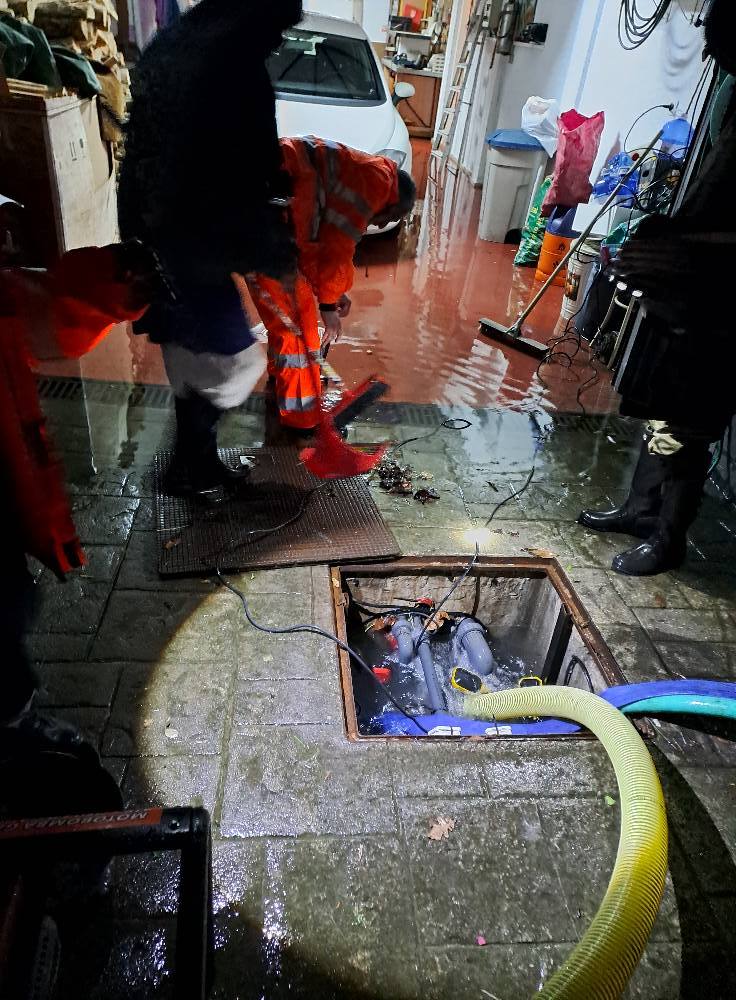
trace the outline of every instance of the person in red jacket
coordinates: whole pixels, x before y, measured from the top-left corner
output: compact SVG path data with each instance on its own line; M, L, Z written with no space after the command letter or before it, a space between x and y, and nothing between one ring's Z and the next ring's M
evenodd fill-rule
M268 332L269 374L275 378L276 397L282 425L307 432L317 425L321 384L320 351L340 337L342 320L349 314L351 304L348 295L354 276L353 258L356 246L369 225L383 227L408 215L414 204L417 192L412 178L388 158L368 154L312 136L281 139L284 166L292 181L291 213L298 251L298 272L292 287L263 274L246 275L250 295ZM325 333L321 343L318 328L318 304Z
M61 578L85 563L64 486L64 473L49 439L32 368L36 360L57 357L79 357L93 348L116 323L141 317L158 283L155 264L139 244L126 244L102 248L87 248L69 252L50 271L0 267L0 522L4 535L4 576L7 587L0 602L0 632L3 637L3 656L0 665L0 756L7 750L8 740L39 739L67 745L81 744L82 737L74 728L40 716L33 709L36 680L23 645L33 605L33 582L27 567L27 556L34 556Z

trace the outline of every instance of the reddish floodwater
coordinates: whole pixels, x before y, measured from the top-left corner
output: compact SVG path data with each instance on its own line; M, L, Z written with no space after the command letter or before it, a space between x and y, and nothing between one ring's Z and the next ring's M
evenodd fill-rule
M441 192L430 182L413 219L399 239L375 238L365 240L358 251L352 310L342 342L333 348L329 360L350 384L376 372L392 385L388 399L404 402L524 407L539 405L575 413L578 386L592 375L583 351L572 368L546 367L542 372L548 391L535 374L536 362L514 351L501 348L477 332L480 316L511 322L539 287L534 281L534 270L513 268L514 247L480 241L476 236L480 194L466 179L449 177ZM81 364L84 377L150 383L166 383L159 349L121 327ZM562 290L554 287L532 315L524 332L544 342L553 335L560 311ZM615 411L617 403L606 372L582 397L589 412ZM427 143L416 144L415 174L424 193ZM75 374L76 366L58 365L43 368L48 372Z

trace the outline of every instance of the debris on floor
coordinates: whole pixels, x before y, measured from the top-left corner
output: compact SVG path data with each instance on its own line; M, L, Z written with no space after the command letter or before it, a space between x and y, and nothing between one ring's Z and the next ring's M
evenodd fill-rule
M411 465L400 465L396 460L386 456L378 465L375 471L379 478L379 486L386 492L401 496L411 496L423 505L440 499L440 495L436 490L426 487L414 490L414 480L430 481L434 476L428 472L415 473Z
M428 835L429 840L438 841L444 839L449 839L449 835L455 828L455 820L449 817L438 816L431 825Z

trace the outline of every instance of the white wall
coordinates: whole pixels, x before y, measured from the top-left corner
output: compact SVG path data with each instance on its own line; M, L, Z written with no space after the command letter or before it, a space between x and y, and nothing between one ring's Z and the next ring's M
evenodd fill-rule
M547 39L545 46L515 45L513 62L507 65L498 115L494 128L520 128L521 108L531 95L561 100L573 51L578 39L578 25L584 9L596 5L594 0L557 0L539 0L537 8L536 21L549 24Z
M529 96L561 98L572 50L578 36L578 23L584 8L590 6L590 0L539 0L536 20L550 24L545 46L515 45L513 62L506 56L496 55L494 65L490 66L494 44L490 39L485 43L480 61L480 74L469 116L469 124L461 164L476 184L482 183L485 161L486 136L498 128L520 128L521 108ZM451 154L458 159L461 147L461 137L468 113L463 111L458 120L458 134ZM468 98L472 84L472 72L466 93Z
M390 0L362 0L362 24L371 40L385 43L390 9ZM352 20L360 7L360 3L356 4L353 0L304 0L304 11L316 12Z
M682 113L689 103L702 72L702 31L695 28L678 3L673 3L669 14L643 46L630 52L619 45L617 27L621 0L539 0L536 19L550 24L545 47L515 46L513 61L497 56L494 66L489 69L491 42L485 45L461 164L476 184L482 181L485 158L485 136L496 128L519 128L521 107L532 94L559 99L561 111L573 107L589 116L603 109L607 122L592 178L612 152L618 150L635 118L652 105L676 103ZM664 109L647 114L631 133L630 147L645 146L670 115ZM575 224L581 228L593 217L596 205L579 207ZM459 156L461 133L468 111L462 111L452 155ZM642 9L654 4L654 0L641 0ZM693 121L699 109L693 109L690 117Z
M630 127L638 115L653 105L675 103L683 113L696 89L702 70L702 30L694 27L676 2L672 4L668 15L646 42L636 50L626 51L619 45L617 32L619 0L595 0L584 5L588 8L580 22L563 90L563 108L574 106L586 116L604 110L606 123L592 177L597 177L600 168L613 152L621 148ZM650 112L633 128L628 148L646 147L658 130L671 115L663 109ZM595 206L580 206L576 218L576 227L582 227L595 213Z

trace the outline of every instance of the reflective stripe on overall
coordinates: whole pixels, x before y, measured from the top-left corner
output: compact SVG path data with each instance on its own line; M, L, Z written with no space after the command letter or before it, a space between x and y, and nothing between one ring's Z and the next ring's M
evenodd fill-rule
M263 275L250 274L247 278L250 293L258 312L268 331L269 353L269 370L275 377L277 403L283 424L302 429L311 428L318 422L319 400L321 392L320 345L317 308L311 288L302 274L297 276L294 291L290 292L278 281Z
M300 140L310 161L316 180L316 195L312 213L312 221L310 229L310 237L313 242L317 241L320 228L323 222L333 225L356 243L362 238L365 224L374 214L371 207L360 194L346 185L339 178L340 164L340 146L327 140L305 137ZM327 204L328 200L337 198L345 204L345 209ZM351 219L348 213L352 213L355 217Z

